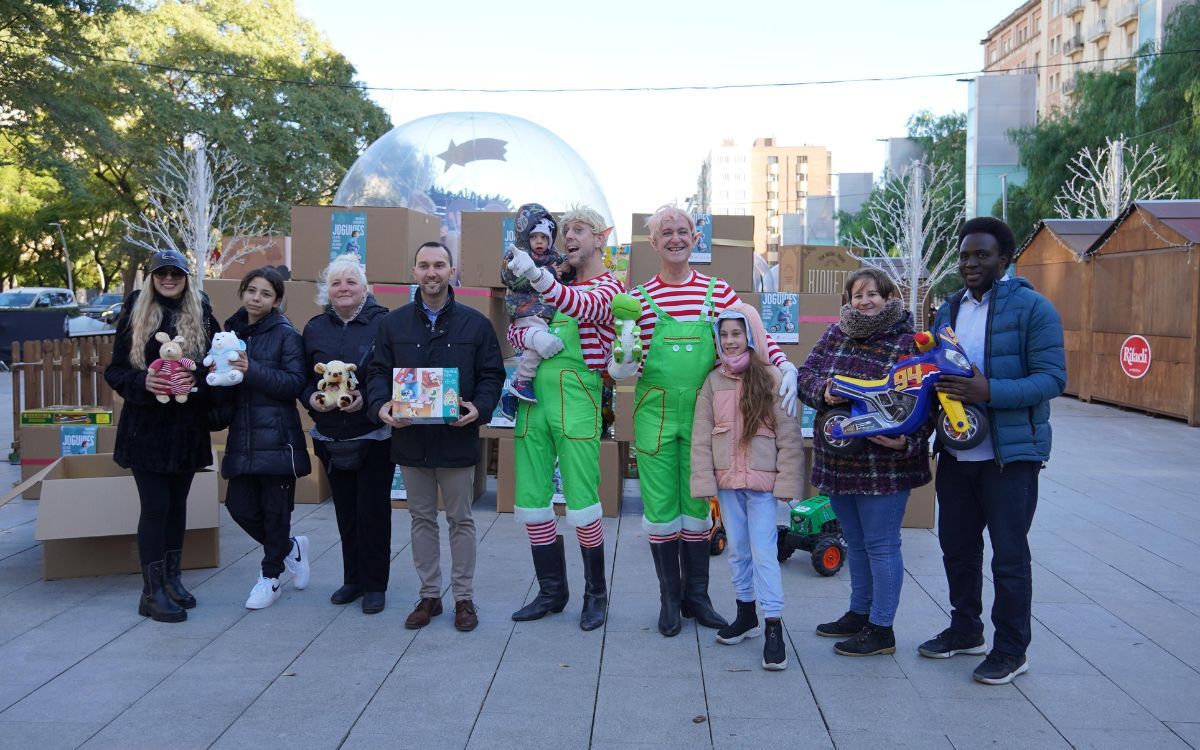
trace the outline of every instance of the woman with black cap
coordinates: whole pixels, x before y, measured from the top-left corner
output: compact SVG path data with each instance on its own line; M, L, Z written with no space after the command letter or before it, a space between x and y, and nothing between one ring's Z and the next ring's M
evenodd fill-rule
M196 599L183 587L180 574L188 492L196 471L212 464L208 417L208 400L204 378L186 370L168 378L148 373L147 366L159 357L160 342L154 338L156 333L182 337L183 355L195 361L202 360L212 334L220 330L207 300L192 282L188 260L178 252L167 250L154 252L149 265L149 281L143 290L133 292L126 298L116 329L112 360L103 374L108 385L124 399L117 431L114 462L132 471L138 490L141 507L137 535L143 582L139 613L161 622L186 621L186 609L196 606ZM173 399L161 404L156 398L181 385L196 389L183 404Z

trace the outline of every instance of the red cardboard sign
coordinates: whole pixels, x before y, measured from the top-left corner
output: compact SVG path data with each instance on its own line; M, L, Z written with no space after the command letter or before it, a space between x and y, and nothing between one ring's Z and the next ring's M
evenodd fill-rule
M1139 379L1145 376L1150 368L1151 360L1151 350L1149 342L1143 337L1139 335L1131 335L1122 344L1120 350L1120 364L1124 373L1131 378Z

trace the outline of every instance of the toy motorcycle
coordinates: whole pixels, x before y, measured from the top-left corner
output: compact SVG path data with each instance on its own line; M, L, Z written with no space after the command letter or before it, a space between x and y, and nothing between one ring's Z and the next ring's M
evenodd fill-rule
M988 436L990 427L985 410L974 404L960 402L936 390L935 386L942 375L972 377L974 373L968 357L949 326L943 326L935 336L929 332L919 332L914 338L920 353L900 360L893 366L888 376L876 381L840 376L833 376L830 392L849 400L851 405L826 408L817 414L813 434L832 454L855 455L865 448L867 437L878 435L895 436L911 434L926 420L935 400L941 405L934 425L938 438L947 446L956 450L964 450L977 446Z

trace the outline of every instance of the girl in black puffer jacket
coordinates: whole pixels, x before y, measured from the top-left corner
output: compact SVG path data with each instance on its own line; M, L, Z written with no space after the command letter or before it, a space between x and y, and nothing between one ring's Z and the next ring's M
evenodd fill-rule
M296 403L306 382L304 350L301 335L277 308L284 296L283 278L272 267L249 271L238 288L244 306L224 323L227 331L235 332L247 347L232 367L243 373L243 381L222 394L231 421L221 473L229 480L225 506L235 521L265 549L261 573L245 605L258 610L271 605L280 597L280 579L285 567L293 573L293 586L302 590L309 580L308 537L292 537L289 530L297 480L311 470Z

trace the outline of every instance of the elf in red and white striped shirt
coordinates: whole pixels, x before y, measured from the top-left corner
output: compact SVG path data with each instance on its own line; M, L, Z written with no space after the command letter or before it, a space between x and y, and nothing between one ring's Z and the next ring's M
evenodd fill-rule
M567 522L575 527L584 563L585 589L580 625L586 631L604 624L607 596L605 587L602 512L597 492L600 480L599 463L600 414L602 378L611 350L613 338L612 297L623 291L619 282L603 266L603 248L611 228L600 214L587 207L575 207L560 216L567 261L576 272L572 285L562 285L522 250L515 250L508 269L526 278L547 303L558 309L547 330L536 334L540 340L551 333L559 344L550 355L544 352L533 381L537 402L522 401L518 409L515 430L516 520L526 525L540 592L531 603L511 615L517 621L540 619L550 612L561 612L568 600L563 539L557 534L555 516L551 507L552 479L556 457L562 477ZM533 329L510 327L508 337L515 347L524 348Z
M690 255L699 237L691 214L673 206L662 207L648 219L650 243L661 259L660 273L630 293L642 305L637 324L643 356L641 363L629 355L610 364L609 371L617 380L641 373L635 392L634 428L644 512L643 525L648 534L660 586L659 632L674 637L681 629L680 615L696 618L699 624L716 629L728 624L713 608L708 595L709 535L712 524L708 499L690 496L690 446L696 395L717 360L712 325L721 311L741 301L724 280L703 275L690 268ZM776 343L768 337L765 348L772 363L782 371L780 395L785 409L794 415L796 395L796 367L788 362ZM622 335L621 351L633 352L635 342Z

